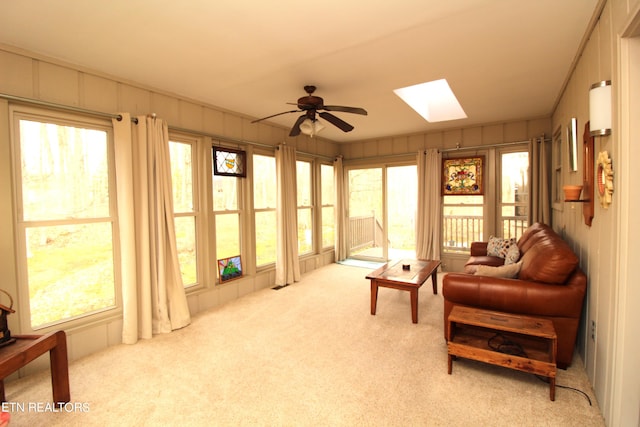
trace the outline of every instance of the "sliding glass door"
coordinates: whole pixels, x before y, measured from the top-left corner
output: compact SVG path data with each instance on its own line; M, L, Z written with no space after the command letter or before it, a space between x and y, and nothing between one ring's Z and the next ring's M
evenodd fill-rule
M387 196L388 228L387 236L388 248L388 259L415 258L415 243L417 200L417 169L415 165L397 166L387 168Z
M417 202L417 170L415 165L352 169L348 170L349 200L349 256L355 258L382 261L415 257L415 218Z
M384 258L384 244L382 236L384 232L383 197L383 168L352 169L348 171L349 200L348 205L349 218L348 229L348 236L349 256L356 258L380 260Z

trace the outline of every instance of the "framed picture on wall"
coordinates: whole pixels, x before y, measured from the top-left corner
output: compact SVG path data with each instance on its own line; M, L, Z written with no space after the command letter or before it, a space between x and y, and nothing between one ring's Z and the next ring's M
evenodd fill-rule
M243 276L243 270L242 268L241 255L220 259L217 261L220 280L220 284L221 283L240 278Z
M443 159L442 168L442 195L483 195L483 178L484 156L477 156L475 157L467 157Z

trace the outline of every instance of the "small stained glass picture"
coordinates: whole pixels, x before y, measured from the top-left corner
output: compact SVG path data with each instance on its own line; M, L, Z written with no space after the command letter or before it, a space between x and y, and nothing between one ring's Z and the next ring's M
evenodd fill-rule
M442 195L483 195L483 170L484 156L444 159L443 158Z
M246 152L241 150L236 150L228 148L214 147L213 150L213 154L214 174L217 175L242 177L246 177Z
M237 279L243 276L242 264L240 255L236 256L217 260L220 280L220 283L226 282L232 280Z

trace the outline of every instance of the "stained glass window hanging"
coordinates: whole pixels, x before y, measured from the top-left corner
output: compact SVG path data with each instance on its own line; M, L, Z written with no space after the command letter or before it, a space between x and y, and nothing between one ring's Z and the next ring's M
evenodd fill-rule
M236 150L227 148L213 147L214 175L220 175L242 177L246 177L246 152L241 150Z
M483 170L484 156L476 156L478 157L463 158L443 159L443 172L442 195L483 195Z

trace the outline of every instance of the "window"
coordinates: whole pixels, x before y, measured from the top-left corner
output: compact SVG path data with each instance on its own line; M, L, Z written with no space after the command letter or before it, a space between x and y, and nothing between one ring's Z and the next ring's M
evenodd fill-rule
M522 148L511 148L511 151L503 150L495 150L495 154L487 157L497 159L496 172L496 186L485 186L485 195L466 196L462 195L451 195L443 197L443 252L451 254L467 254L473 241L486 241L489 235L498 236L505 238L519 238L528 226L530 185L529 180L529 154L526 145ZM484 208L485 202L493 204L495 199L496 215L491 208L488 213ZM483 215L487 215L486 222Z
M28 292L28 303L21 307L28 313L32 330L115 308L117 303L114 243L117 229L115 221L115 196L113 192L112 136L110 123L94 120L73 118L49 113L44 117L34 113L15 112L14 117L14 130L18 239L20 250L20 286Z
M321 177L321 198L322 214L321 218L322 228L322 246L325 248L335 246L334 234L335 236L335 217L334 213L335 193L334 168L332 165L322 164L320 165Z
M197 242L195 198L194 183L194 156L196 141L170 141L169 145L172 180L174 215L174 221L176 233L176 240L182 280L185 287L195 286L198 282L197 265Z
M519 238L528 226L528 214L530 187L528 178L529 162L529 156L528 151L522 151L520 152L505 152L501 153L501 173L500 204L500 215L499 219L500 223L496 225L497 234L505 238Z
M461 195L451 195L443 197L443 251L446 253L468 253L471 243L475 241L483 241L483 231L484 223L483 218L484 210L483 206L484 202L484 196L480 195L467 196Z
M313 252L313 224L312 191L311 163L307 161L299 161L296 162L296 169L297 173L296 178L297 191L298 247L299 254L305 254Z
M562 145L561 128L559 127L553 135L552 143L553 147L552 160L554 168L552 180L553 182L552 189L553 195L552 193L553 207L557 210L562 210L563 202L563 193L562 188L563 184L562 175Z
M212 197L213 201L213 205L215 226L215 247L216 259L228 258L241 255L241 243L240 225L241 211L240 182L241 178L230 176L214 175L212 177L213 183L212 187L213 193Z
M256 246L256 266L259 267L274 263L276 259L276 230L277 226L276 207L276 194L277 190L276 167L275 157L256 154L253 155L253 180Z

